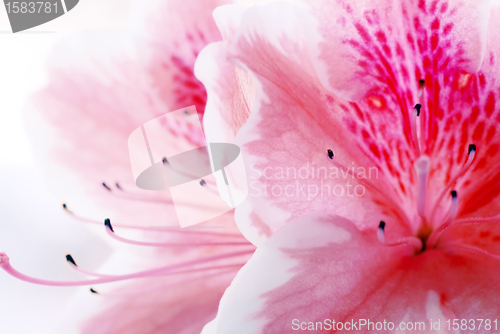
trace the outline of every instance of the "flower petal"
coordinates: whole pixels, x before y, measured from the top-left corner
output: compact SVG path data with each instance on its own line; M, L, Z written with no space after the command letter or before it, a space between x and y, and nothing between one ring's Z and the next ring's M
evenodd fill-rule
M499 261L486 258L465 258L463 254L449 254L439 251L428 251L416 256L412 255L412 246L387 247L379 243L374 233L363 233L358 230L346 219L330 216L309 216L300 218L281 228L257 250L251 259L240 271L222 298L218 316L217 333L285 333L297 328L294 324L323 322L323 326L328 325L327 319L345 323L358 322L358 333L368 332L366 325L359 330L359 319L368 319L373 322L393 322L396 327L402 322L424 322L427 329L415 332L428 333L430 322L440 321L442 333L454 332L446 329L446 320L454 318L462 319L495 318L499 310L494 291L500 287L496 272L500 266ZM331 332L326 326L319 333ZM480 332L488 332L483 328Z
M308 40L313 55L316 72L324 85L339 95L349 100L359 100L375 85L387 85L390 81L402 88L407 87L411 89L420 78L414 76L428 71L427 61L443 62L447 60L450 67L457 67L469 72L476 72L481 66L485 53L489 1L482 1L454 3L447 1L402 1L381 0L377 1L362 1L354 3L346 1L311 1L312 12L317 21L309 21L306 27L317 30L319 34L310 34L313 38Z
M252 104L255 99L255 85L253 80L245 70L235 66L229 61L227 51L229 43L224 41L210 44L201 52L196 63L195 70L196 77L204 84L208 94L208 99L205 111L204 122L205 134L208 142L224 142L233 143L235 134L244 123L245 123L252 108Z
M307 52L297 13L304 9L288 3L274 3L267 6L258 6L247 10L242 17L240 30L226 52L228 60L250 74L257 90L256 99L251 105L251 113L242 126L224 116L223 105L237 117L243 115L242 108L234 108L222 92L246 89L240 87L215 90L209 89L209 106L214 107L205 120L225 118L226 130L218 130L218 134L236 129L235 143L240 146L251 179L249 201L256 215L262 219L273 232L289 219L311 212L337 212L353 220L361 226L366 226L367 217L380 217L369 226L376 227L379 220L388 216L401 217L402 213L380 190L393 180L378 180L378 168L389 169L391 162L384 162L379 151L379 161L373 162L370 147L362 147L350 131L358 125L341 116L348 111L355 113L355 107L338 98L326 94L316 77L312 76L313 70ZM338 160L348 167L362 166L367 179L372 174L371 188L345 171L331 165L326 156L327 148L332 148ZM223 60L224 52L220 43L219 53L203 53L197 63L207 62L208 56ZM227 6L217 10L219 20L234 20ZM247 226L247 235L268 233L262 230L250 232L255 227ZM215 86L206 74L204 82L207 87ZM391 135L399 139L402 135L391 129ZM311 167L322 176L311 177ZM367 143L375 150L377 144L373 140ZM400 223L394 223L404 229L408 227ZM219 104L211 104L211 99L217 102L226 101Z
M469 78L464 88L480 95L480 99L474 99L469 121L463 123L464 134L455 140L464 142L465 136L478 147L477 157L470 174L463 182L465 190L461 196L465 204L461 209L460 215L467 216L493 216L500 213L500 208L496 199L500 196L500 172L499 168L500 158L497 153L500 147L500 139L496 134L500 132L500 105L496 102L500 97L498 93L500 85L498 78L500 73L498 64L500 57L500 37L496 23L500 18L500 3L493 1L490 10L490 17L488 28L486 56L479 73Z

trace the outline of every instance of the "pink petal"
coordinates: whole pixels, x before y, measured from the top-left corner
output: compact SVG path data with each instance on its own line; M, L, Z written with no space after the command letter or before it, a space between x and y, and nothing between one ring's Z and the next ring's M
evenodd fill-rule
M233 142L235 134L246 121L252 108L256 93L256 89L254 81L245 70L235 66L229 61L227 51L229 43L224 41L210 44L201 52L196 63L195 70L196 77L204 84L208 94L208 99L205 112L204 123L205 134L208 142Z
M456 70L461 69L470 72L476 72L481 66L485 53L489 1L481 1L455 3L447 1L411 1L395 2L384 0L356 3L341 1L332 2L310 2L313 14L317 21L310 21L307 26L311 31L310 45L317 74L325 86L348 100L359 100L371 89L378 85L383 86L393 84L404 93L408 89L414 88L419 75L431 71L431 61L443 63Z
M443 330L447 319L457 319L495 318L499 311L495 290L499 285L497 274L499 261L488 258L469 258L468 254L448 253L439 250L429 251L414 257L410 246L387 247L379 243L375 234L361 232L345 218L329 216L309 216L300 218L281 228L256 251L252 258L240 271L223 297L219 310L217 329L218 334L242 332L247 333L280 333L291 332L294 319L304 322L322 322L327 319L344 322L361 319L369 319L373 322L392 321L397 326L402 321L425 322L428 330L416 332L429 332L429 321L440 321ZM366 327L355 332L366 333ZM317 333L330 333L324 328ZM476 332L486 333L484 329Z
M500 147L499 138L497 134L500 130L498 126L500 120L499 105L496 101L499 97L498 90L500 83L498 79L499 71L498 60L500 56L500 35L495 23L500 19L500 6L496 3L492 3L488 28L486 55L480 71L477 75L467 78L467 84L465 90L469 89L480 95L480 99L474 100L469 122L464 121L462 128L469 127L466 133L475 143L479 141L477 163L474 167L473 173L464 184L467 190L462 195L467 205L461 209L461 214L469 216L494 216L500 212L500 208L496 200L500 194L500 175L498 171L499 162L497 153ZM456 138L456 141L460 140L464 141L464 133L461 138Z

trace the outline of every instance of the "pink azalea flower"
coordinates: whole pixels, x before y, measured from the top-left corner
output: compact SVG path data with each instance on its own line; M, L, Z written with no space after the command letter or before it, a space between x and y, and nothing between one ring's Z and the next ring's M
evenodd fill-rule
M66 256L71 268L86 276L82 280L65 282L31 277L17 271L5 253L0 253L0 267L15 277L32 283L53 286L86 286L86 293L76 305L72 313L78 315L67 320L73 327L77 323L80 333L199 333L205 324L215 318L220 298L236 273L255 249L234 226L233 211L201 224L195 229L180 229L169 193L165 191L150 191L138 189L132 175L128 147L128 136L144 123L168 112L194 105L202 119L206 101L206 90L193 74L194 62L200 50L210 42L221 40L211 14L215 7L226 2L217 0L205 2L172 0L137 2L134 13L138 13L135 34L120 32L90 32L73 36L55 49L49 63L47 85L33 96L29 104L26 118L33 137L33 145L51 184L62 199L64 210L76 219L100 228L97 232L112 241L116 239L124 244L102 269L103 274L89 271L77 266L78 258ZM203 134L187 126L192 118L187 115L166 126L155 138L166 145L192 149L192 143L204 145ZM191 210L203 210L194 197ZM69 333L68 327L64 327L61 332ZM101 283L114 283L110 285L96 286Z
M236 211L237 224L247 238L259 246L252 258L240 271L222 298L217 318L202 333L291 333L300 329L329 334L333 330L359 332L461 332L487 333L498 330L500 249L498 196L500 191L498 123L500 119L498 70L500 39L496 25L500 16L500 8L487 1L337 1L314 1L307 4L275 3L250 8L234 5L219 7L214 14L224 40L210 45L200 54L194 71L209 91L204 125L220 123L224 127L216 133L207 132L209 141L224 135L242 148L249 175L250 200Z

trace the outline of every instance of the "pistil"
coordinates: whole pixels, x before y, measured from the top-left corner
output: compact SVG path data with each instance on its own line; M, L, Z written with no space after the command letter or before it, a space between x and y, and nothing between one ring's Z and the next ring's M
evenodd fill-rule
M430 166L430 161L429 156L423 155L418 158L414 164L417 175L417 212L419 216L423 219L425 224L425 207L427 199L427 188Z

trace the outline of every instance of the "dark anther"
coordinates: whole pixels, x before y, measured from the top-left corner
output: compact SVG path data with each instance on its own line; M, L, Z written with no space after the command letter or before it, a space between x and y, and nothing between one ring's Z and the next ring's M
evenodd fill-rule
M333 159L334 155L333 151L330 149L327 150L329 158L332 159Z
M64 202L62 205L62 206L64 210L67 210L67 206Z
M111 188L106 185L107 184L103 182L102 184L104 188L105 188L109 191L111 191Z
M121 185L120 187L119 183L117 183L115 184L118 189L122 190Z
M416 104L414 108L417 112L417 116L421 115L420 114L421 106L421 104Z
M72 265L77 266L77 265L73 258L70 254L67 254L66 257L67 262L70 262Z
M163 157L162 161L164 164L168 163L168 159L167 161L166 157Z
M90 292L94 294L98 294L98 292L92 288L90 288Z
M203 186L206 184L206 181L202 179L200 182L200 185Z
M187 115L189 115L189 112L186 110L184 110L184 113Z
M384 221L380 221L379 226L380 229L384 230L385 229L385 225L386 225Z
M474 144L470 144L468 150L468 154L470 154L473 150L475 153L476 149L476 145Z
M106 218L104 222L105 226L109 228L112 232L114 232L113 228L110 222L110 219Z
M419 88L423 88L425 85L425 80L424 79L420 79L419 82Z
M457 197L457 193L454 189L452 192L451 190L451 194L452 198L456 198Z

